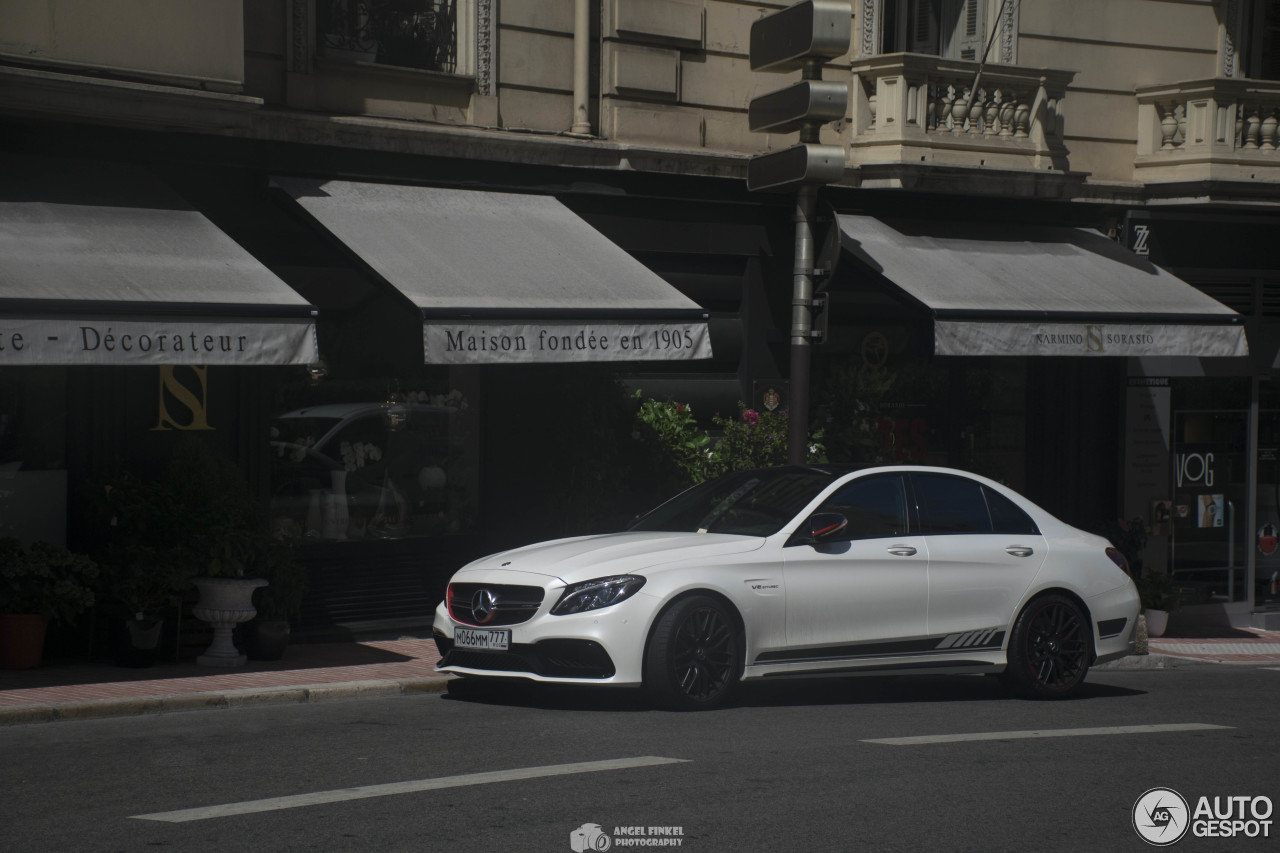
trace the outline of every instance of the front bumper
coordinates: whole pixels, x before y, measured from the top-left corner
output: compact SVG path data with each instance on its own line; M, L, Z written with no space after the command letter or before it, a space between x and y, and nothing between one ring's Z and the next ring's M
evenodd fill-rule
M507 652L496 652L454 648L452 640L440 634L432 634L441 656L437 669L444 671L460 671L501 675L521 673L546 679L590 679L594 681L610 678L616 674L616 668L607 651L596 641L576 639L545 640L529 644L512 644Z
M551 595L535 615L525 622L501 627L512 632L508 651L485 651L455 648L453 640L455 629L476 627L454 620L443 603L437 608L433 624L433 637L441 656L436 670L462 675L524 679L557 683L635 685L642 682L642 660L650 610L655 600L641 592L621 603L594 611L563 616L551 616L548 610L557 597Z

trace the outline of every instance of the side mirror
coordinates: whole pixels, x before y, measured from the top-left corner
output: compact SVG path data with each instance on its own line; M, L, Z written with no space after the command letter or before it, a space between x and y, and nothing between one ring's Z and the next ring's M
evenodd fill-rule
M795 545L813 545L836 536L847 528L849 520L841 513L816 513L807 519L795 533L788 544Z

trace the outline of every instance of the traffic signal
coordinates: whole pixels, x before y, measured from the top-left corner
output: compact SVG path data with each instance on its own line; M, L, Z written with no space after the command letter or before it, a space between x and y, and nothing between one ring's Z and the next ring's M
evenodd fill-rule
M823 144L818 141L820 125L845 117L848 104L848 83L821 80L823 62L848 53L852 31L852 10L848 0L805 0L754 21L750 35L750 63L752 70L779 72L802 71L802 81L751 100L748 111L749 126L751 131L780 133L801 132L799 145L755 157L749 162L747 183L750 190L779 189L839 181L844 171L844 146Z

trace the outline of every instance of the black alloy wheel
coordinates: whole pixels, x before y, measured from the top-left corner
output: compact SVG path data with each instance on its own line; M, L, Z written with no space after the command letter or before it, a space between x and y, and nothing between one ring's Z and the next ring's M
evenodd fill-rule
M665 707L682 710L708 709L724 704L736 687L742 668L742 651L736 622L726 606L719 601L707 596L694 596L679 601L662 614L651 634L645 660L645 684L655 702Z
M1076 691L1083 682L1090 665L1092 654L1092 637L1088 620L1077 604L1065 596L1049 595L1032 601L1015 622L1009 645L1006 678L1017 691L1034 698L1054 699L1067 697Z

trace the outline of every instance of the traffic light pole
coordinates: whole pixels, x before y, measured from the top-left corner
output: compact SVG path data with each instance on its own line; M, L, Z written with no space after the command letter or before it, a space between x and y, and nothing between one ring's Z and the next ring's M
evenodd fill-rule
M790 343L790 366L788 460L791 464L803 464L807 459L810 372L812 337L812 311L814 255L813 219L816 206L817 185L805 184L798 189L794 213L795 235Z
M822 81L823 63L848 53L852 32L852 9L848 0L800 0L792 5L759 18L751 25L749 57L752 71L802 72L800 83L751 99L747 111L751 131L778 134L800 131L800 144L753 157L747 168L747 188L752 191L796 188L793 282L791 306L788 462L801 465L807 460L810 399L810 365L813 340L813 314L815 246L813 231L818 186L842 180L845 166L844 146L819 142L821 125L844 118L848 104L848 82Z

